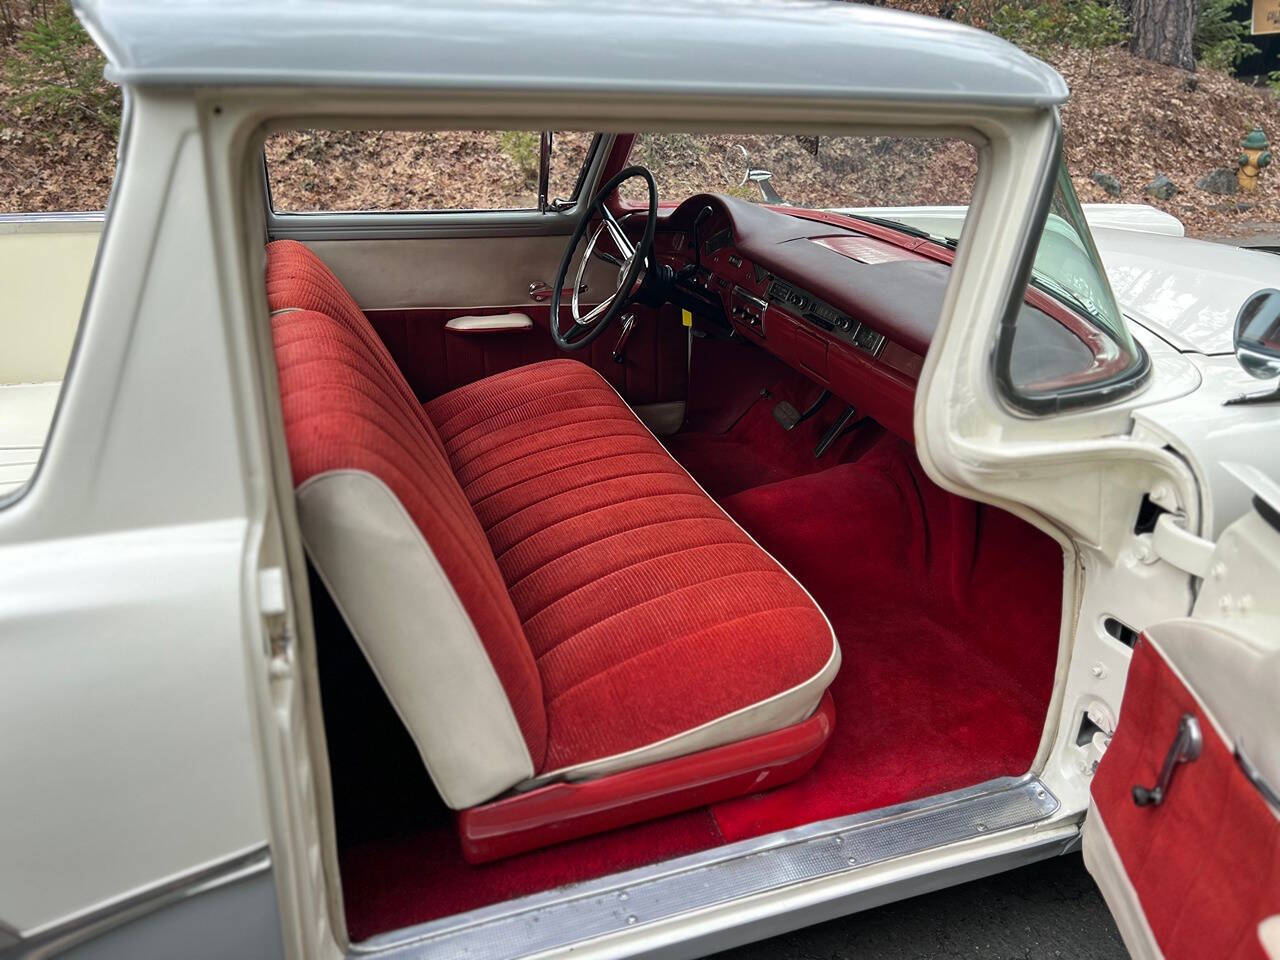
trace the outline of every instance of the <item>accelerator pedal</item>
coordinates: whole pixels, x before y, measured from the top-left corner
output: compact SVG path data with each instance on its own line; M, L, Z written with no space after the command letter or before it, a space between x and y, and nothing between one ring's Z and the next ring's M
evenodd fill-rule
M857 418L856 409L852 406L848 406L823 434L814 450L814 458L818 460Z
M795 406L786 401L779 402L773 409L773 416L786 432L794 429L794 427L815 415L831 395L830 390L823 390L817 399L803 412L798 411Z

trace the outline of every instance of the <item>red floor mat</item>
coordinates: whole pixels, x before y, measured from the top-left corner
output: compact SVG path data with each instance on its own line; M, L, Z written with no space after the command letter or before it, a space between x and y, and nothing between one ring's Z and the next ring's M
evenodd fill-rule
M1011 516L946 494L923 477L910 446L869 423L845 440L839 455L804 476L805 444L765 419L772 401L758 402L729 434L679 436L671 449L710 490L725 494L724 506L808 588L833 622L845 659L833 688L837 730L817 767L798 782L770 792L478 867L463 862L449 814L439 810L430 825L347 844L341 856L348 921L353 939L667 858L806 822L846 815L1026 770L1033 758L1050 697L1057 649L1062 555L1056 543ZM750 484L778 475L791 478L757 487Z
M1052 689L1060 605L1061 551L1055 543L1005 513L950 497L923 477L911 451L899 440L886 435L858 462L740 493L725 500L724 507L809 589L831 620L842 645L845 661L831 690L837 706L837 727L823 757L808 776L771 792L717 804L712 810L723 837L730 841L958 788L1000 775L1024 773L1034 757Z

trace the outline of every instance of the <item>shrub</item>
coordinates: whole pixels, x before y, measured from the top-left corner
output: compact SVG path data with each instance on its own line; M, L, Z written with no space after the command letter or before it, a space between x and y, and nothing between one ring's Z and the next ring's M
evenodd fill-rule
M1205 67L1229 72L1235 69L1242 60L1259 52L1259 48L1245 39L1250 36L1250 25L1233 17L1238 0L1199 0L1196 30L1193 43L1196 59Z
M998 4L991 8L988 21L980 25L1026 50L1035 51L1058 47L1093 49L1117 45L1129 39L1128 19L1119 8L1096 0L1056 0L1056 2Z
M19 36L13 52L6 57L4 67L5 79L13 90L8 102L19 110L38 118L75 119L114 135L118 134L120 119L120 99L118 90L103 79L104 60L66 3L56 4L45 16L34 16Z
M524 179L530 183L536 182L540 167L540 134L526 131L505 131L500 134L501 149L516 165Z

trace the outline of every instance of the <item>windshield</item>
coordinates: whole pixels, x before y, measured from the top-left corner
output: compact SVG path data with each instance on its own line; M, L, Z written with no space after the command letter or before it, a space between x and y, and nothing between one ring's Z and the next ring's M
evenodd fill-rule
M840 213L955 247L961 235L977 174L977 152L961 140L914 138L638 133L629 157L654 173L661 199L675 202L695 193L724 193L755 202ZM1034 408L1105 395L1110 384L1125 381L1145 362L1122 317L1065 166L1060 161L1049 212L1034 257L1027 300L1014 328L1011 369L1003 374L1016 402ZM643 199L624 195L633 204Z

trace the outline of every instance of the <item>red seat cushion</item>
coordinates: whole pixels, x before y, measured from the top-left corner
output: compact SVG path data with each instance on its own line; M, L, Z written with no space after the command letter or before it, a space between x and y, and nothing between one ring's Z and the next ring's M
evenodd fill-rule
M542 771L554 770L643 747L760 703L816 678L833 660L834 641L825 618L804 589L735 524L667 453L599 374L577 361L562 358L504 372L443 395L425 405L450 457L453 470L488 537L541 675L547 711L548 748Z
M840 660L827 620L802 587L738 527L679 466L596 371L570 359L543 362L490 377L420 405L363 313L327 267L302 244L282 240L268 246L267 285L286 433L295 485L342 472L375 478L400 502L456 593L508 700L529 754L519 762L539 779L581 764L596 764L576 776L596 776L741 740L797 723L814 711ZM398 624L381 638L392 645L441 644L442 638ZM523 773L503 784L460 791L471 804L516 783ZM443 729L442 718L417 715L422 730ZM400 696L423 702L410 677ZM370 569L383 562L384 550L366 562ZM486 742L466 756L485 757ZM383 583L404 565L379 573ZM335 549L351 556L349 539Z
M268 245L267 287L286 436L295 486L330 470L366 470L384 481L404 506L434 552L476 628L511 705L535 767L546 752L546 726L541 683L520 624L484 536L451 471L438 435L377 335L336 277L303 245L289 240Z

